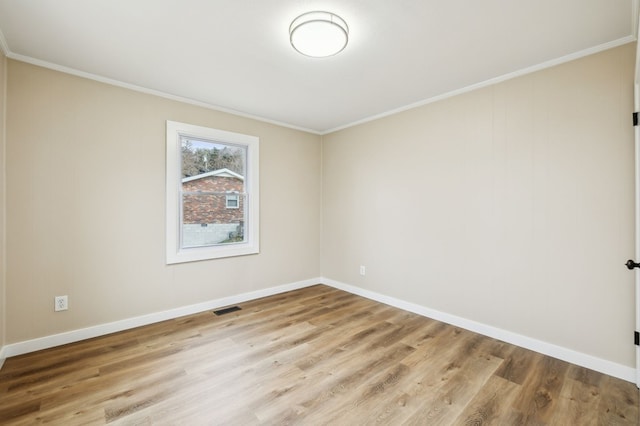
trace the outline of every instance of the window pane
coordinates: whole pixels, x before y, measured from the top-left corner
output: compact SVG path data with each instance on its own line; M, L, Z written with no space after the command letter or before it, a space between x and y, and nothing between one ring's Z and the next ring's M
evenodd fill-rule
M182 247L186 248L245 242L244 226L246 221L244 205L247 203L244 195L237 195L238 207L230 209L226 207L226 194L213 194L183 193L182 204Z
M246 147L193 138L188 138L181 135L181 159L182 165L181 170L183 178L193 177L208 173L225 170L238 175L244 178L246 171Z
M238 208L239 206L239 202L237 193L233 195L226 195L226 208Z
M245 187L246 147L186 137L182 136L181 143L182 209L181 247L186 248L245 242L244 227L246 220L244 205L246 201Z
M254 254L259 253L260 228L259 215L259 137L167 120L166 128L166 263L171 264Z

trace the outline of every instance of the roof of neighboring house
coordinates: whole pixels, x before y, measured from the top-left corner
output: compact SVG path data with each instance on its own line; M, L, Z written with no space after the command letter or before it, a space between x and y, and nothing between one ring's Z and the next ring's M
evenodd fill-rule
M241 180L245 180L243 176L226 168L221 169L196 175L188 177L182 179L182 183L184 183L192 181L209 177L227 177L236 178Z

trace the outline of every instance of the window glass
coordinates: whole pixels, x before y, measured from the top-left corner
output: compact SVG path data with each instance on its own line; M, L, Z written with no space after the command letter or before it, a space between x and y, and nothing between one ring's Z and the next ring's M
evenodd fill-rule
M258 138L209 128L168 121L167 126L167 263L173 263L257 253L259 249L258 216Z
M182 227L181 244L182 248L198 247L222 244L233 244L245 242L244 234L245 210L240 200L245 198L244 181L247 147L181 136L182 214Z

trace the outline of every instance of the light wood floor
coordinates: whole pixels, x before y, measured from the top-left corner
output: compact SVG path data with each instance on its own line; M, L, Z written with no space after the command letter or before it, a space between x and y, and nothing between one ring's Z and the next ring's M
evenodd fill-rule
M255 424L354 425L638 425L638 390L633 384L331 288L320 285L239 305L243 310L220 316L207 312L86 341L8 359L0 372L0 424L116 424L251 425Z

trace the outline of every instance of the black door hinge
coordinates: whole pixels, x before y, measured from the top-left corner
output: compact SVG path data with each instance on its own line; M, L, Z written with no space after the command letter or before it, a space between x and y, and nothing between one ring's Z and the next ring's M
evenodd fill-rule
M640 333L637 331L635 331L634 334L634 342L636 346L640 346Z
M633 115L633 126L638 126L638 112L634 112Z

